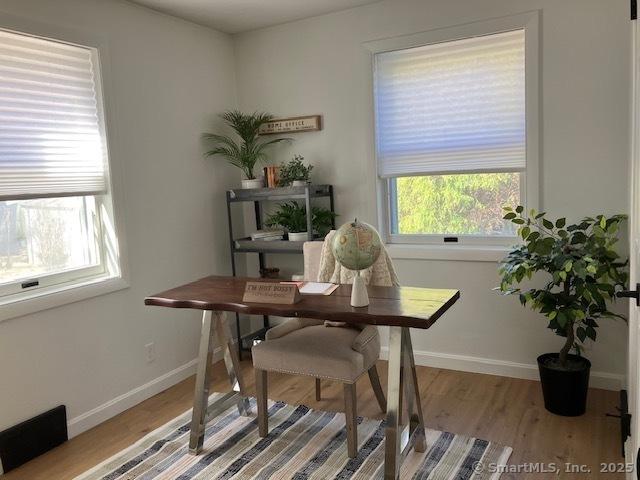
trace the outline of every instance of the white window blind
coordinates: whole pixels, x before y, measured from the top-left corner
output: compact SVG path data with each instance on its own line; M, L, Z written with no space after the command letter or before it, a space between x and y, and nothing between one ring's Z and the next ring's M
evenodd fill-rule
M98 98L95 80L94 53L92 49L0 30L0 200L21 198L54 197L103 193L106 189L104 148L101 122L97 102Z
M375 54L375 96L378 173L383 177L431 174L524 171L526 164L525 79L525 30L507 32L459 40L396 51Z

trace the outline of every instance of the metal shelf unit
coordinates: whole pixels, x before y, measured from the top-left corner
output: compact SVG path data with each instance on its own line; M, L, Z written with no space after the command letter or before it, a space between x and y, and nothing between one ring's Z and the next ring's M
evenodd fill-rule
M302 254L304 241L297 241L279 240L273 241L253 240L249 237L235 238L232 217L232 204L250 202L254 204L255 225L258 230L263 228L263 202L282 202L292 200L303 200L306 207L308 240L322 239L313 235L311 208L311 199L320 198L328 198L330 210L334 212L334 198L332 185L307 185L298 187L288 187L228 190L226 194L232 274L237 276L235 255L242 253L258 253L259 269L265 268L265 254ZM263 339L266 332L270 327L269 316L263 316L263 328L245 335L241 336L239 315L236 313L236 332L240 359L243 351L250 351L253 340L258 338ZM335 219L331 224L335 230ZM247 342L249 347L244 347Z

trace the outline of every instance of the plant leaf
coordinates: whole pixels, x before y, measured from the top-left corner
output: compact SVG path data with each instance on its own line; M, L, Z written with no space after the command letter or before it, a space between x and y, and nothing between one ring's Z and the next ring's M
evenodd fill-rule
M584 342L586 338L587 335L586 330L584 327L578 327L576 333L577 336L581 342Z

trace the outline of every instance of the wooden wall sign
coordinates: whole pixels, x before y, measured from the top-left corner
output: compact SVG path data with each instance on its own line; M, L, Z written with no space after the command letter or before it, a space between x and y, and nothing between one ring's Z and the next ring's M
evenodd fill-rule
M243 302L282 304L293 304L302 300L296 284L286 284L263 282L246 282L245 291L243 297Z
M261 135L302 132L307 131L318 131L322 129L322 115L313 115L311 116L307 116L293 117L274 120L263 125L259 131Z

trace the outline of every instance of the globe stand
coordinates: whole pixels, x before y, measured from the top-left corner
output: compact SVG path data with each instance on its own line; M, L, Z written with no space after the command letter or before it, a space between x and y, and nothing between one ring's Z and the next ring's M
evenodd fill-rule
M359 270L355 277L352 285L351 302L351 306L356 307L363 307L369 305L369 298L366 286L360 274Z

